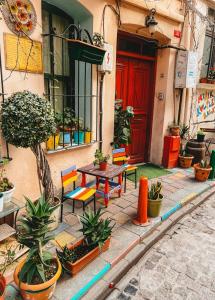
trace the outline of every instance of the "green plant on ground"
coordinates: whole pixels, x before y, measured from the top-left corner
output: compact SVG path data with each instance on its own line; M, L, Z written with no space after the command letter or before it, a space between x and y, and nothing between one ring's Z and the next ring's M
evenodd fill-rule
M69 262L73 263L85 255L98 246L101 249L105 242L111 235L114 225L115 224L111 225L112 220L108 218L109 219L103 219L101 218L103 214L100 209L95 213L89 209L89 210L84 213L80 220L83 228L79 230L83 233L84 238L83 239L83 243L75 248L70 249L66 246L60 249L62 251L57 250L57 254L63 266L66 271L68 270L66 265L68 261Z
M42 143L48 140L48 138L56 133L56 127L53 110L50 103L45 99L36 94L34 94L28 91L24 91L15 93L7 99L2 104L1 121L2 119L2 132L4 137L7 142L17 147L30 148L36 157L38 176L40 184L43 185L45 197L47 201L54 199L54 189L49 165L44 152L41 146Z
M110 158L110 155L105 155L98 149L97 149L94 155L95 156L94 165L98 165L103 162L107 162Z
M159 182L153 183L152 183L150 188L148 190L148 199L153 200L162 199L163 197L163 195L161 193L162 189L162 185L161 182L157 181Z
M25 246L30 249L27 256L24 264L19 274L19 278L20 282L24 282L30 284L39 284L47 281L53 277L57 271L57 267L53 260L53 255L47 251L44 250L44 246L54 237L49 234L49 224L54 223L50 216L57 207L57 206L54 207L50 205L50 203L45 200L44 196L40 196L42 197L34 204L29 198L26 198L26 214L24 215L18 220L17 231L18 242L24 247Z
M123 144L127 145L131 143L131 121L134 116L134 114L133 107L129 106L124 110L122 106L119 101L120 100L116 100L114 118L114 141L113 143L115 148L119 147Z

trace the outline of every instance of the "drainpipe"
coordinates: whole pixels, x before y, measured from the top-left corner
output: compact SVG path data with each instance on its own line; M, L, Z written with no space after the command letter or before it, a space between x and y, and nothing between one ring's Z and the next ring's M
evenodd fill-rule
M99 118L100 116L99 125L99 150L102 151L103 141L103 88L104 82L105 72L101 72L100 83L99 101Z

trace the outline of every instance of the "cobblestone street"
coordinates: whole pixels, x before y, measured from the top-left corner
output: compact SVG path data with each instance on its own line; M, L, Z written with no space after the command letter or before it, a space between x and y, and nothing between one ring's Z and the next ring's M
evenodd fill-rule
M139 300L143 299L158 300L179 300L183 299L192 300L215 300L215 198L214 194L210 199L192 213L186 216L169 231L130 271L116 286L116 288L106 300Z

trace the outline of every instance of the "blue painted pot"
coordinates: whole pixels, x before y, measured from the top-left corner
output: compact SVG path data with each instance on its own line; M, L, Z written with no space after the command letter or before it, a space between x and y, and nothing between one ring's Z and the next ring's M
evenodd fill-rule
M79 144L83 144L84 142L84 132L83 131L79 131L78 133L78 131L74 131L74 143L78 144L79 141Z
M62 145L63 145L63 141L65 146L66 145L71 144L71 139L70 132L60 132L60 137L59 144Z

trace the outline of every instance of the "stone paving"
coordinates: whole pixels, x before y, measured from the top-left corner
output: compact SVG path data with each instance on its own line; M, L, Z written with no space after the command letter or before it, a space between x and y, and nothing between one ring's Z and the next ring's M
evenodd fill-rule
M184 299L189 300L215 300L215 261L214 257L215 249L215 193L209 200L181 220L157 243L150 250L127 274L116 286L112 294L106 300L180 300Z

